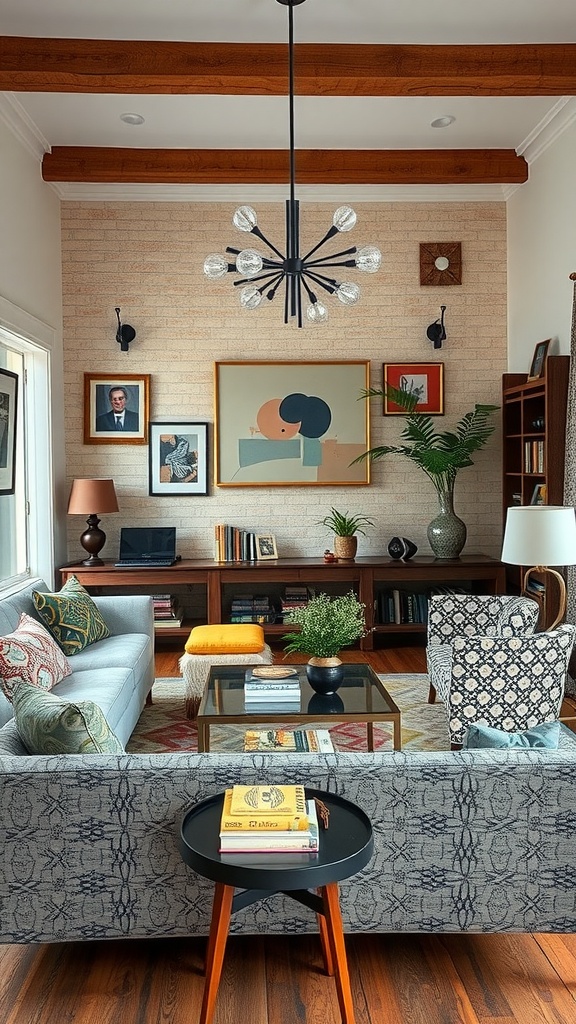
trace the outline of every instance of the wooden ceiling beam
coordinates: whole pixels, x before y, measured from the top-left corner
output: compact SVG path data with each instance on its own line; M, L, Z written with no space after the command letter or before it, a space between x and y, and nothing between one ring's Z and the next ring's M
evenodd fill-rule
M55 147L43 157L42 171L44 180L64 182L218 184L238 183L281 184L289 181L288 154L283 150L174 150L65 147ZM512 150L471 149L467 150L360 150L356 151L298 150L296 154L297 180L299 184L437 184L522 183L528 179L527 162Z
M0 90L16 91L157 94L192 94L285 95L287 91L287 45L271 43L168 42L45 38L0 36ZM376 96L482 95L487 96L576 95L576 43L543 44L480 45L295 44L295 92L301 95Z

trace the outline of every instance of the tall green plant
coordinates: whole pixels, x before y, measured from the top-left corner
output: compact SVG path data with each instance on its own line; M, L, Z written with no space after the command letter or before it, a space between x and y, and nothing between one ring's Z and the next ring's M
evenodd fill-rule
M367 459L375 461L388 454L398 454L403 455L423 470L439 493L451 491L457 474L460 469L474 464L471 458L472 453L484 447L496 426L488 422L490 417L499 407L494 405L476 404L473 411L467 413L459 420L454 431L437 431L430 415L415 411L419 398L419 391L407 391L388 385L384 389L372 388L363 392L361 398L382 397L385 393L388 398L407 412L401 436L405 443L397 445L385 445L372 448L358 457L355 462Z

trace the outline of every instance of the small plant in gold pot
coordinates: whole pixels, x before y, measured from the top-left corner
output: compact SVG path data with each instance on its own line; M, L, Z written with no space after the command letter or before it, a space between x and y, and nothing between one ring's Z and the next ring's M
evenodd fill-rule
M300 625L300 631L285 634L283 640L288 642L285 649L286 655L293 653L304 653L310 656L306 669L310 685L319 693L333 693L343 680L342 663L338 655L342 648L351 645L365 634L364 604L359 601L354 592L333 598L322 592L310 600L306 606L292 611L287 618L287 623Z
M357 549L357 533L365 534L364 526L374 526L373 521L362 515L351 515L347 512L342 513L331 507L330 513L318 523L327 527L334 533L334 554L339 561L354 561Z

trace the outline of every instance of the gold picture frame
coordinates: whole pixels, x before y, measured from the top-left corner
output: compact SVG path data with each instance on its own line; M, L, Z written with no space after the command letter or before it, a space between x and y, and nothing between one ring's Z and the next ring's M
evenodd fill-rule
M220 487L339 486L367 485L370 481L370 459L354 464L354 460L369 448L369 402L360 400L369 387L369 360L296 361L281 360L277 361L224 361L215 363L215 484Z
M150 374L100 374L84 373L84 444L147 444L150 400ZM116 427L115 422L119 418L122 423Z

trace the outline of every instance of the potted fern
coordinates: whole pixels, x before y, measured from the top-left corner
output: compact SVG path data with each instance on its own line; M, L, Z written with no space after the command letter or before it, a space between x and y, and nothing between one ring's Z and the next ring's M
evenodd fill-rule
M373 521L362 515L351 515L347 512L341 512L332 507L330 513L321 520L318 525L327 526L334 534L334 554L339 561L354 561L357 549L357 533L365 534L364 526L374 526Z
M488 421L499 406L478 404L459 420L453 431L436 431L430 414L416 412L419 395L418 391L407 391L387 385L385 389L386 396L407 412L401 436L403 444L378 446L362 454L355 461L366 459L377 460L388 454L398 454L407 458L422 469L437 491L440 509L439 513L428 526L427 534L431 549L436 557L451 559L458 557L466 541L466 525L454 512L454 482L460 469L473 465L472 454L485 446L496 426ZM384 396L383 389L374 388L363 392L362 397Z

